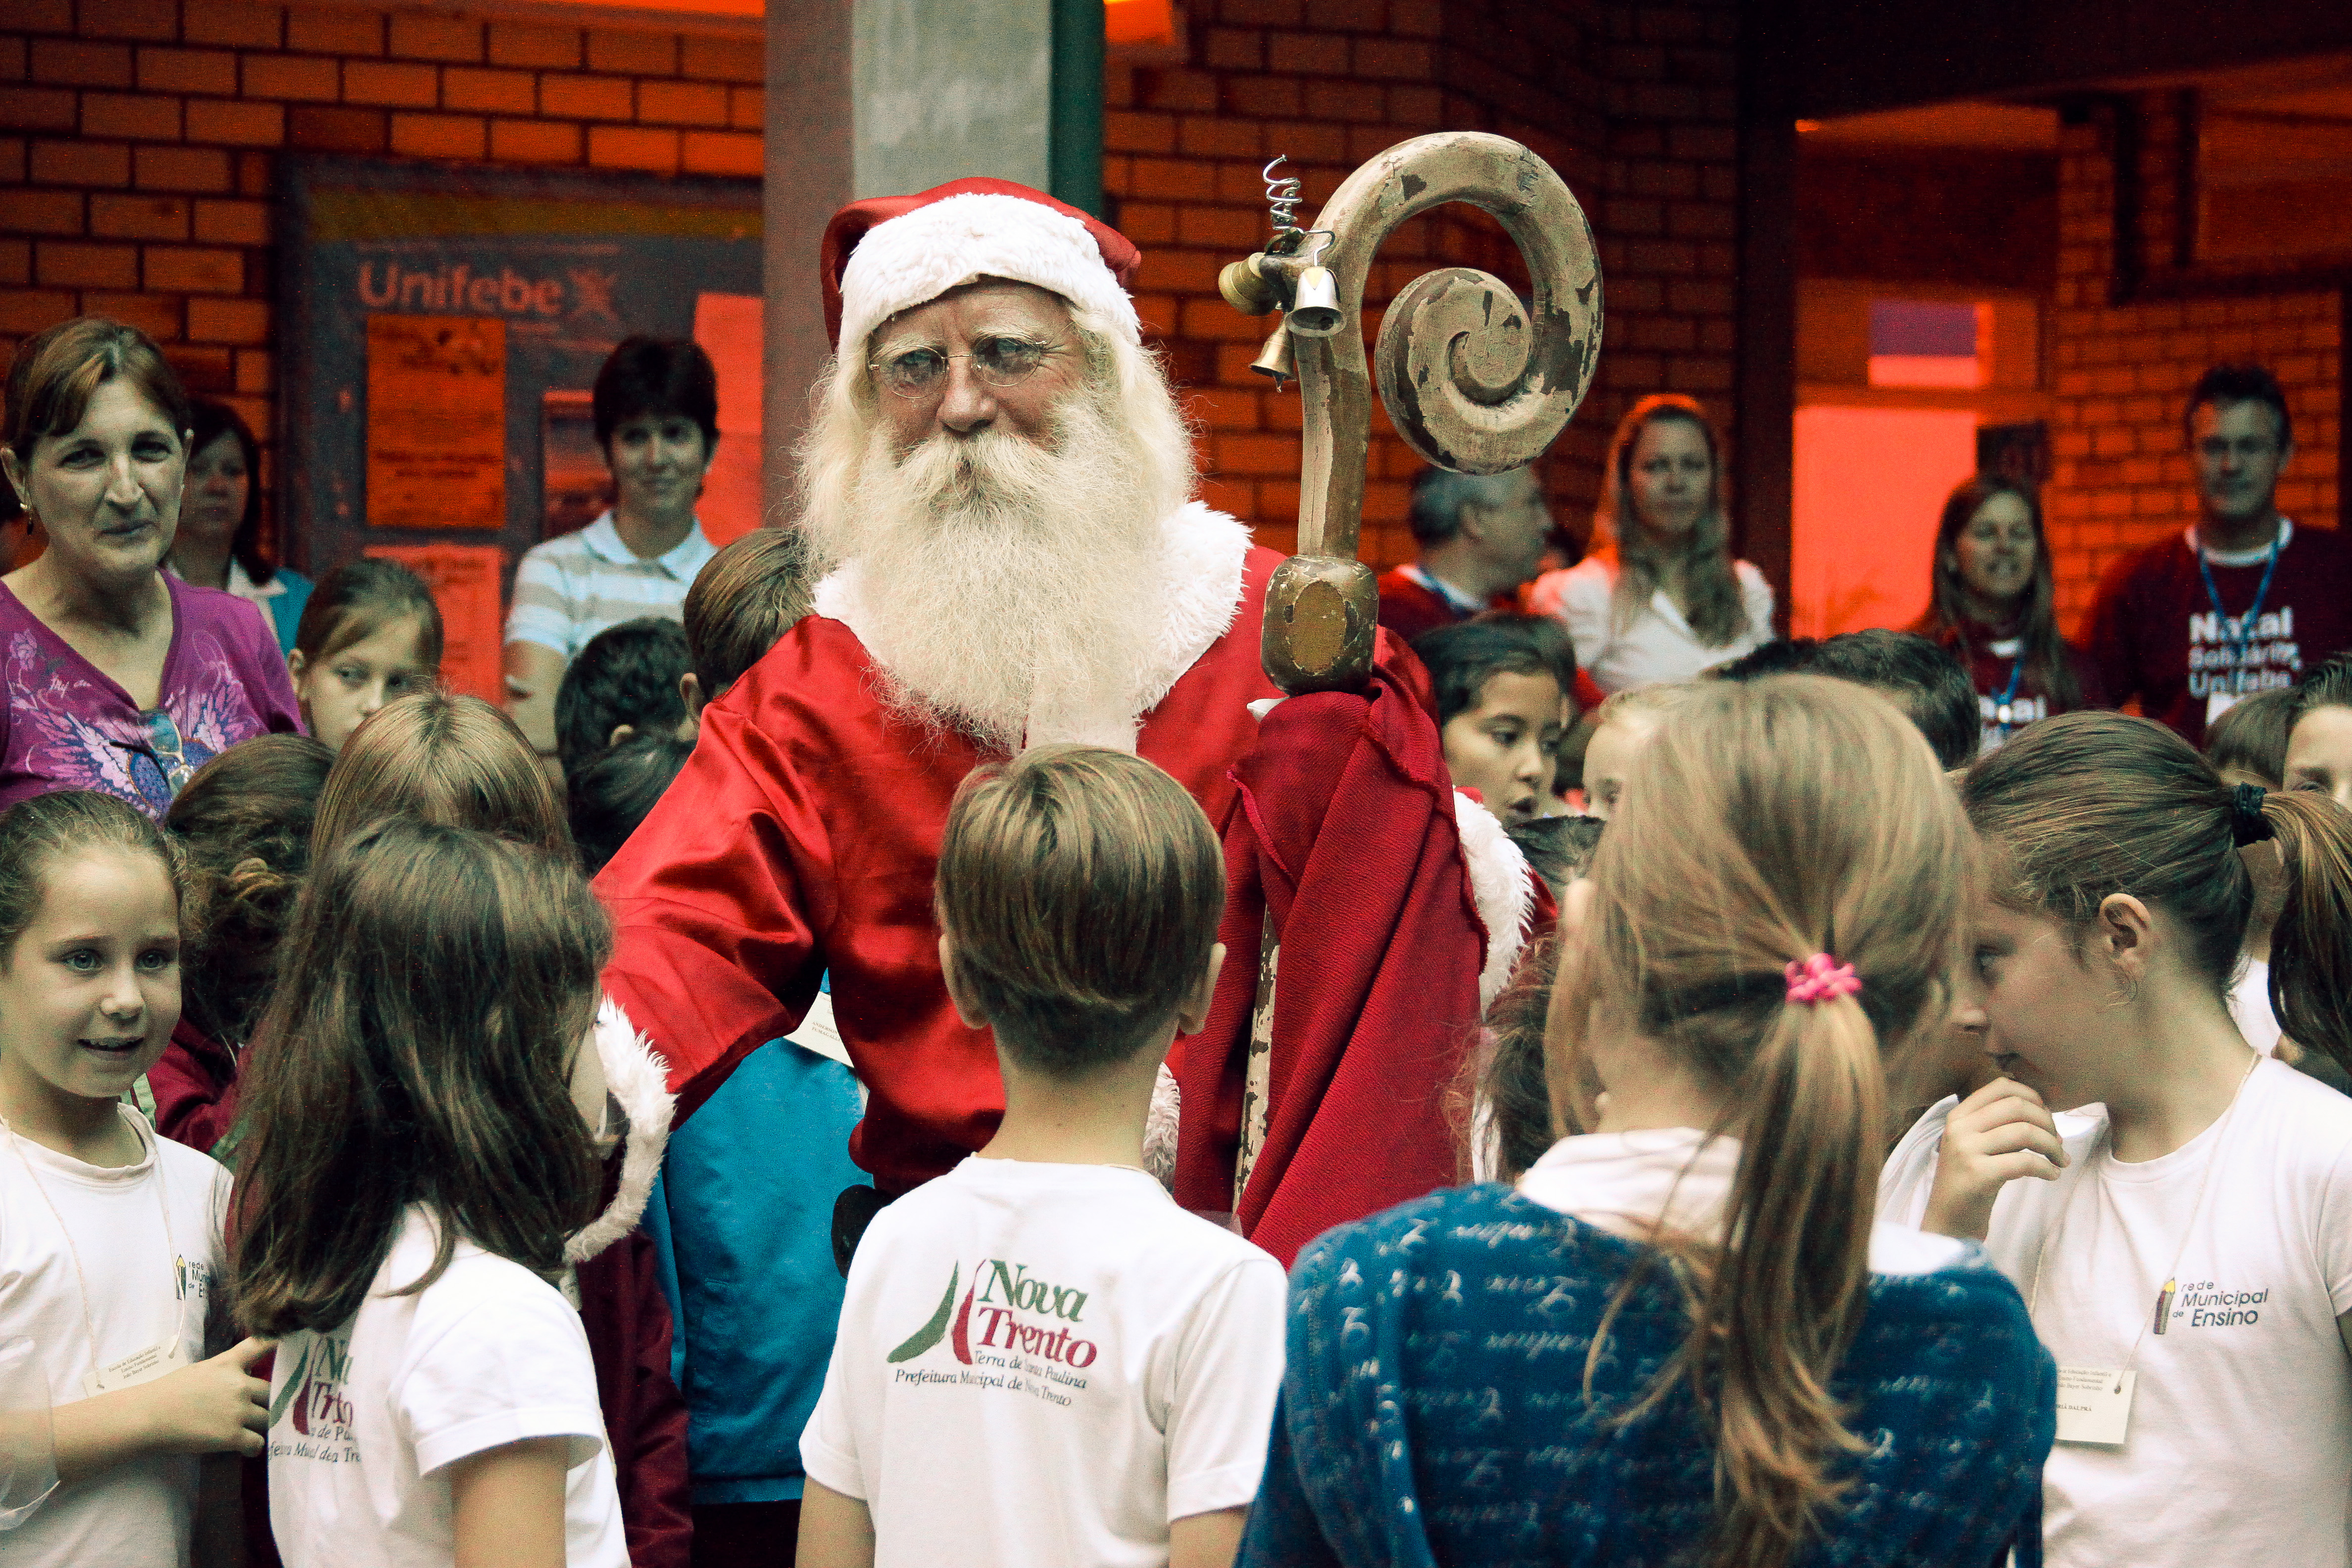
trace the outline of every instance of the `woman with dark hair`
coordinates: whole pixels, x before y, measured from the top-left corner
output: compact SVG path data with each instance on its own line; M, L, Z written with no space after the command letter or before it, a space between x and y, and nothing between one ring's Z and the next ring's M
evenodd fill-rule
M694 512L719 438L715 370L703 348L690 341L633 337L620 343L597 374L593 395L594 432L614 481L614 504L586 528L532 547L519 564L503 646L509 711L551 767L556 752L553 704L565 668L593 637L613 625L651 615L678 619L687 589L714 552Z
M80 317L50 328L21 343L9 371L0 464L47 545L37 558L0 578L0 677L7 700L0 729L0 805L56 789L92 789L117 796L158 819L193 773L214 755L265 731L300 732L299 712L277 639L254 606L227 594L183 582L163 570L177 529L194 419L185 391L154 343L139 330L102 317Z
M167 564L169 571L191 583L225 591L255 604L271 625L283 655L293 651L297 626L313 584L300 574L273 563L259 548L261 509L258 444L244 418L229 405L202 398L193 404L193 438L178 530Z
M1607 458L1602 500L1595 514L1594 552L1574 568L1543 574L1529 594L1530 609L1560 617L1573 637L1577 664L1607 693L1658 683L1682 681L1746 654L1772 637L1773 595L1759 571L1731 556L1721 482L1720 443L1700 404L1685 396L1660 393L1639 401L1616 428Z
M2006 476L1981 473L1956 487L1943 507L1935 546L1930 607L1910 629L1945 646L1968 668L1979 697L1981 725L1980 753L1997 748L2025 724L2058 713L2097 706L2090 668L2057 630L2053 574L2038 498L2032 487Z

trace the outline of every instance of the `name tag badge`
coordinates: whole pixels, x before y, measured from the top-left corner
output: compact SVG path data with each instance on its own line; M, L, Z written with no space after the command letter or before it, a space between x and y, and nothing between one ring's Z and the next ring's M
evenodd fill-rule
M82 1378L85 1398L149 1383L189 1365L183 1340L177 1334L167 1341L142 1349Z
M2135 1371L2063 1365L2057 1369L2056 1415L2056 1440L2062 1442L2120 1447L2126 1443L2137 1375Z
M2240 692L2215 690L2208 692L2205 721L2208 725L2214 723L2242 699Z

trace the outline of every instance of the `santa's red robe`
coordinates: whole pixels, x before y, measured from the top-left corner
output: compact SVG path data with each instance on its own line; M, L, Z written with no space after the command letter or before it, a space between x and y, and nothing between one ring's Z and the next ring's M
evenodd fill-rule
M619 931L605 986L668 1061L682 1116L709 1096L746 1053L795 1027L829 969L835 1021L871 1099L850 1152L885 1192L899 1193L944 1172L991 1138L1004 1104L992 1041L956 1018L941 979L931 896L945 821L958 784L990 756L966 736L910 720L884 702L885 679L850 626L822 612L804 619L704 714L696 752L654 812L596 881ZM1135 750L1181 781L1221 829L1235 797L1228 771L1258 738L1249 702L1279 695L1260 668L1261 616L1267 578L1283 557L1248 545L1242 525L1194 505L1171 522L1188 538L1163 638L1172 685L1143 713ZM1426 682L1409 652L1383 634L1381 654L1418 688Z

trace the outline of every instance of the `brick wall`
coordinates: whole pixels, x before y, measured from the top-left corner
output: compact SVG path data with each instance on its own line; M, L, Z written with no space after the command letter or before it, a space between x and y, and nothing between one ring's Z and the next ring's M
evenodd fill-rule
M1138 289L1140 313L1190 393L1211 500L1256 525L1265 543L1291 547L1297 503L1297 399L1247 370L1272 321L1238 316L1215 293L1217 269L1262 245L1267 233L1260 165L1286 153L1306 184L1303 221L1360 163L1400 140L1438 129L1483 129L1524 141L1558 168L1583 205L1601 245L1607 320L1598 384L1546 468L1557 511L1580 529L1597 495L1600 456L1613 421L1635 397L1662 388L1694 393L1727 416L1734 365L1736 5L1726 0L1644 5L1562 4L1538 0L1203 0L1190 7L1184 64L1114 66L1109 82L1105 182L1120 225L1147 253ZM1478 215L1446 212L1414 221L1390 238L1367 291L1368 328L1397 289L1437 265L1475 264L1523 286L1524 271L1500 229ZM1405 506L1417 460L1376 412L1362 553L1383 565L1412 556Z
M158 339L194 390L234 401L268 441L272 434L272 161L281 152L312 152L752 176L761 171L762 48L757 37L593 29L446 15L250 4L238 0L9 0L0 10L0 357L26 334L81 311L132 321Z
M2239 278L2199 287L2194 279L2167 276L2183 214L2177 209L2187 128L2178 102L2168 94L2148 94L2133 105L2106 105L2063 129L2059 187L2060 247L2051 340L2053 366L2053 476L2045 504L2062 615L2076 625L2089 605L2099 574L2118 557L2194 522L2199 508L2180 422L2184 395L2207 367L2221 362L2258 362L2273 370L2286 391L2296 437L2295 456L2278 489L2279 508L2300 521L2336 527L2338 506L2341 301L2336 288ZM2125 195L2139 211L2137 255L2116 257L2115 147L2137 142L2138 189ZM2126 303L2115 303L2119 259L2126 270L2153 269Z

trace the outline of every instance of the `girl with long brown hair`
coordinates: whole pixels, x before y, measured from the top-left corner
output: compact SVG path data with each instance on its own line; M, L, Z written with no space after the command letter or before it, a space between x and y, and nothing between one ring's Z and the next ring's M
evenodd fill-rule
M1685 395L1661 394L1643 398L1621 420L1610 446L1591 555L1572 568L1542 575L1530 591L1530 608L1562 618L1573 637L1577 665L1606 692L1689 679L1740 657L1772 637L1773 591L1756 567L1730 554L1728 516L1723 499L1720 442L1701 405Z
M1929 607L1910 629L1949 648L1968 669L1978 693L1982 728L1979 751L1990 752L2028 722L2091 705L2089 668L2058 631L2053 577L2038 495L2030 485L2000 474L1978 474L1954 489L1941 510L1935 547Z
M2048 1556L2066 1567L2190 1568L2222 1561L2344 1568L2352 1510L2352 1100L2248 1046L2226 1003L2255 892L2239 848L2254 844L2279 850L2285 887L2270 951L2270 1000L2288 1038L2342 1061L2352 1055L2352 815L2313 795L2226 784L2175 731L2147 719L2081 712L2040 721L1969 771L1961 793L1993 868L1974 924L1981 1005L1972 1010L1999 1077L1966 1100L1934 1108L1890 1160L1882 1194L1890 1213L1922 1215L1928 1230L1983 1241L1994 1262L2024 1290L2036 1330L2062 1368L2058 1441L2045 1470Z
M1967 824L1918 731L1884 698L1823 679L1788 677L1710 687L1672 715L1646 747L1584 880L1570 888L1546 1043L1555 1126L1591 1129L1559 1140L1510 1188L1489 1184L1447 1191L1325 1235L1295 1265L1288 1364L1266 1475L1244 1551L1250 1564L1465 1563L1958 1565L1991 1563L2032 1507L2052 1429L2052 1374L2013 1287L1953 1241L1873 1223L1887 1058L1944 1018L1975 866Z
M589 1121L604 1109L577 1091L611 934L604 915L573 868L545 851L479 832L396 819L366 825L325 849L299 903L278 983L244 1078L251 1121L233 1228L239 1318L278 1341L268 1431L273 1533L289 1568L347 1563L499 1563L539 1568L624 1568L629 1560L593 1364L578 1315L556 1288L570 1237L596 1214L599 1168Z

